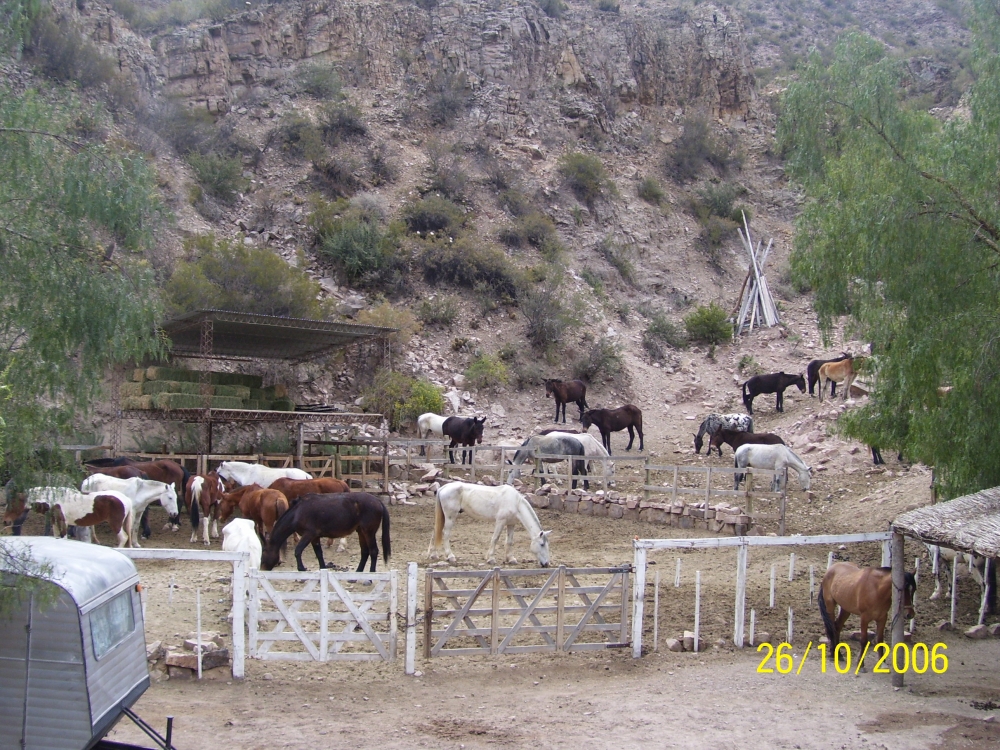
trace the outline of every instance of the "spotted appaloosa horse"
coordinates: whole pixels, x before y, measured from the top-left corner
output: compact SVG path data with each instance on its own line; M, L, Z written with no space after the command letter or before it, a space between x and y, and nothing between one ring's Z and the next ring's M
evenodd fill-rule
M750 415L733 413L720 415L712 413L708 415L701 423L698 433L694 435L694 443L697 455L703 446L703 437L707 432L710 438L721 428L753 433L753 420ZM721 447L718 452L721 458Z

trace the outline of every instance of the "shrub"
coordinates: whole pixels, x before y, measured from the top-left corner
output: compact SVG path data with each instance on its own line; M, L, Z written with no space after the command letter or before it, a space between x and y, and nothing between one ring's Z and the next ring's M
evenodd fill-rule
M407 310L394 307L389 302L385 302L373 308L360 311L357 316L357 321L361 324L399 329L395 333L390 335L389 339L392 343L404 346L409 343L412 336L420 330L420 326L413 314Z
M359 109L350 103L341 102L325 106L320 113L320 127L324 140L332 146L338 146L342 141L367 136L367 129Z
M433 144L427 151L429 159L429 174L428 192L438 192L447 199L455 201L465 201L469 178L464 170L459 156L440 144Z
M603 280L590 268L585 267L580 270L580 277L587 283L598 298L605 298L605 292Z
M617 0L598 0L597 5L597 9L600 11L605 12L620 13L620 6Z
M428 114L432 125L442 127L450 127L459 116L464 113L470 103L470 97L466 90L466 81L464 75L439 75L428 87Z
M180 154L185 155L192 152L207 150L215 135L213 117L205 108L190 108L174 100L164 99L148 111L148 124Z
M557 293L557 285L534 285L522 289L519 298L519 307L528 324L527 338L536 349L544 353L549 353L560 343L564 333L570 327L575 325L576 321L570 313L563 305Z
M735 204L736 199L747 194L747 189L735 183L728 182L717 185L709 185L698 191L699 200L693 201L692 208L697 219L704 224L708 217L714 215L728 220L742 226L743 220L743 213L746 213L748 223L751 218L750 209L745 206Z
M722 144L713 137L708 121L703 117L690 117L683 123L684 131L674 144L674 148L666 162L666 168L669 175L682 182L693 180L707 163L722 172L726 173L732 167L739 165L740 160L726 144Z
M323 131L307 119L303 117L293 115L285 119L278 130L284 150L294 157L305 159L314 163L323 161L326 151L323 140Z
M733 236L737 228L737 224L731 220L711 215L704 224L700 239L706 250L708 256L712 263L718 265L720 261L720 250L727 239Z
M487 184L494 188L498 192L510 190L515 183L516 179L516 174L513 168L495 155L491 154L486 154L481 161Z
M357 210L348 210L338 216L328 216L332 204L320 204L309 219L315 231L314 244L319 254L333 262L348 283L362 287L396 290L405 286L405 263L399 254L396 239L391 232L385 233L376 221Z
M314 162L312 174L314 183L328 195L335 198L345 198L351 196L361 188L361 182L355 174L356 164L351 160L334 157L320 162Z
M593 207L596 201L602 197L609 183L608 177L603 165L598 157L577 152L569 152L559 159L558 170L566 185L571 189L578 200L586 205L593 211Z
M179 262L165 289L168 305L173 313L179 314L199 309L221 309L242 312L305 318L324 318L328 312L327 307L316 300L322 288L302 270L289 265L283 258L266 248L255 248L206 235L184 243L190 260Z
M499 200L500 206L506 210L516 218L523 216L533 210L531 201L521 192L515 189L508 189L501 193Z
M432 284L449 283L475 290L481 295L485 293L500 300L511 302L517 299L520 274L501 251L489 247L479 246L469 239L461 238L452 243L441 241L427 244L419 259L425 279Z
M426 326L450 327L458 315L458 310L454 300L449 297L438 297L434 299L423 300L418 307L417 314L419 318Z
M32 42L43 72L57 81L75 81L82 88L91 88L110 83L118 76L118 67L112 59L103 55L96 46L80 34L70 22L55 23L48 15L39 17L32 32Z
M487 389L495 390L509 382L509 374L507 366L499 359L483 353L473 361L465 373L472 387L480 390Z
M234 203L238 197L238 193L247 189L249 185L248 181L242 176L242 163L240 159L214 154L203 155L196 152L188 153L187 160L193 169L200 184L208 194L228 204Z
M432 383L423 379L417 379L412 385L410 395L404 402L401 415L403 419L414 420L422 414L430 412L439 414L444 411L444 400L440 389Z
M535 247L548 257L556 256L563 250L559 241L554 222L546 215L536 210L525 215L512 226L501 230L500 238L507 245L513 247L520 247L525 244Z
M665 347L676 349L683 349L687 343L685 334L681 327L669 320L663 312L655 310L643 334L642 341L643 346L653 361L663 361L666 356Z
M340 78L334 67L328 63L315 62L300 66L296 74L297 81L305 92L319 99L335 99L340 97L342 86Z
M440 413L444 408L443 398L439 389L428 381L415 379L394 371L384 370L377 373L371 386L362 393L364 411L381 413L387 420L391 430L398 431L403 422L414 420L421 414L427 412Z
M700 306L693 312L683 319L688 336L691 341L708 344L712 346L732 341L732 325L728 318L728 313L721 307L713 303L708 306Z
M539 0L539 6L547 16L557 19L561 17L565 6L561 0Z
M466 216L459 206L447 199L440 196L430 195L408 204L402 211L402 217L410 231L417 232L432 232L455 236L466 220Z
M546 368L536 360L533 359L526 362L515 362L512 368L512 375L513 383L517 389L521 391L541 385L549 374Z
M572 363L571 370L574 377L589 382L594 382L600 379L608 379L624 370L624 359L620 345L613 339L607 336L603 336L591 343L583 354Z
M371 184L374 186L379 186L393 183L397 179L398 171L395 165L389 157L388 150L385 144L378 144L369 148L368 155L368 160Z
M647 203L658 206L663 202L666 194L658 180L652 177L646 177L640 183L637 190L638 196Z
M740 359L737 365L737 368L740 373L746 375L755 375L761 373L762 369L760 365L751 354L744 354Z
M634 283L634 266L632 260L633 252L630 246L616 244L609 234L602 240L597 249L600 255L619 272L623 280L630 284Z

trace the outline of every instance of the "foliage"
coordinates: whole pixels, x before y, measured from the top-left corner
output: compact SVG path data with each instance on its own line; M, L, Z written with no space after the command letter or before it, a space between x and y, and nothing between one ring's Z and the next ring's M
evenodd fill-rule
M440 74L428 86L428 115L432 125L440 127L451 127L469 106L472 97L466 92L467 82L464 75Z
M599 11L603 12L620 13L620 4L615 0L597 0L596 6Z
M473 388L480 390L490 389L495 390L509 382L510 376L507 366L499 358L486 354L480 354L470 365L465 374Z
M377 217L356 207L352 208L346 201L329 202L315 198L309 224L314 232L313 244L319 255L330 260L349 284L366 288L390 290L399 290L406 286L406 264L399 252L397 233L391 228L387 231L382 228Z
M506 302L512 302L518 299L518 291L521 275L502 252L494 248L477 244L472 238L463 237L453 242L447 242L443 239L427 243L419 258L424 277L431 284L444 282L474 290L479 294L486 294Z
M522 216L514 225L501 229L500 240L511 247L520 247L524 245L529 245L538 249L548 260L553 260L562 253L563 248L559 240L554 222L547 216L539 211L532 211Z
M590 287L597 298L602 299L606 296L603 280L591 269L587 267L583 267L580 271L580 276L584 281Z
M356 166L352 159L335 156L318 162L313 162L313 181L328 195L334 198L345 198L351 196L360 189L361 183L355 173Z
M624 360L621 345L609 336L603 336L591 342L584 352L571 364L572 377L591 382L595 382L601 379L610 379L624 370Z
M398 431L403 423L415 420L420 414L428 412L441 413L444 408L443 396L438 388L428 381L409 377L400 373L382 369L375 377L371 386L362 393L364 411L381 413L387 420L391 430Z
M432 232L455 237L467 219L461 207L446 198L435 195L429 195L407 205L402 211L402 217L410 231L417 232Z
M32 31L32 47L41 69L49 77L62 82L73 81L86 89L108 84L118 76L118 67L114 60L102 54L97 46L82 36L72 24L67 21L56 22L49 14L38 18Z
M139 259L141 251L151 247L161 211L154 171L139 154L121 151L114 141L80 139L74 128L83 114L105 125L94 132L110 132L106 113L71 97L50 91L43 97L30 90L15 93L0 84L0 223L0 271L4 280L0 301L0 372L11 397L0 401L0 418L6 426L2 457L5 471L21 486L31 486L39 471L50 468L49 456L66 454L56 448L78 418L84 418L100 389L102 376L110 365L161 355L163 347L155 332L162 312L151 269Z
M178 154L185 155L192 152L205 152L210 148L215 135L213 117L206 109L187 107L178 100L162 99L150 107L148 114L148 125L175 148Z
M750 376L759 374L763 371L760 364L751 354L744 354L737 364L737 370L743 375Z
M284 150L292 156L312 162L321 162L327 153L324 144L325 131L311 122L308 118L297 115L289 115L282 123L280 127L280 135Z
M332 146L338 146L342 141L361 138L367 135L367 127L357 106L346 102L338 102L324 107L320 113L320 127L325 141Z
M741 165L741 159L728 144L723 143L713 136L707 119L701 116L687 118L683 123L683 133L674 141L674 147L667 159L665 166L668 175L682 182L688 182L696 178L706 165L710 165L722 174L726 174L734 167Z
M527 337L536 350L546 354L550 353L559 345L566 330L578 322L563 304L558 293L559 284L557 280L541 284L529 285L522 289L519 296L519 307L528 324Z
M448 200L457 201L465 201L469 178L463 167L461 159L458 154L439 143L433 143L427 149L429 173L428 192L436 192Z
M242 174L243 169L241 160L237 157L228 157L212 153L204 155L193 151L187 156L188 161L195 173L199 183L208 194L228 204L234 204L239 193L247 189L249 184Z
M569 187L580 202L585 204L592 212L597 200L603 197L606 191L611 192L614 188L600 159L596 156L586 154L579 152L569 152L560 158L558 166L559 173L567 187Z
M1000 414L1000 390L995 386L1000 368L1000 305L997 300L1000 210L996 201L997 167L1000 160L1000 22L993 1L974 0L975 78L969 97L971 116L941 123L926 114L900 105L899 88L906 70L879 44L863 36L849 35L838 46L829 66L813 56L803 73L802 83L791 85L784 98L779 134L789 171L808 195L797 229L792 268L815 288L815 306L825 333L830 331L837 315L849 314L852 335L871 343L877 375L871 399L863 408L845 413L841 425L846 434L935 466L944 496L955 496L1000 484L1000 454L981 448L991 443ZM937 393L941 385L953 386L945 397Z
M296 80L305 92L318 99L338 99L341 95L342 84L340 78L333 65L327 63L315 62L301 65L296 72Z
M618 271L624 281L632 285L635 280L635 268L632 260L633 254L631 246L617 244L611 235L607 235L599 244L597 248L599 254Z
M708 344L712 346L732 341L732 325L728 318L728 314L724 309L713 302L708 306L701 306L684 318L684 324L690 341Z
M47 9L47 4L42 0L0 0L0 50L18 56L25 45L30 41L32 29L38 20Z
M650 176L643 179L640 183L637 190L638 197L648 203L657 206L661 205L666 196L666 193L656 178Z
M539 6L546 15L552 18L560 19L566 6L564 4L561 0L539 0Z
M395 182L398 175L398 169L389 154L385 144L377 144L368 149L368 160L370 181L373 186L379 186Z
M526 195L517 189L512 188L504 191L500 194L499 199L500 206L506 210L515 217L521 217L533 210L532 202Z
M324 318L327 311L317 300L322 288L303 271L288 264L283 258L267 248L257 248L245 245L241 242L218 239L213 235L205 235L187 241L184 246L189 259L179 262L165 289L172 312L179 314L201 309L219 309L271 315L304 318Z
M400 346L408 344L412 336L420 330L420 324L412 313L405 309L393 307L390 303L385 302L373 308L360 311L357 316L357 321L361 324L399 329L396 333L389 335L389 341Z
M687 344L687 337L681 327L669 320L662 311L655 311L651 313L649 322L643 333L642 342L643 346L653 361L665 361L667 353L665 347L673 349L683 349Z
M440 327L450 327L457 317L458 313L457 305L452 297L436 297L435 298L422 300L417 309L417 317L426 325Z
M738 183L728 182L717 184L709 184L698 191L698 199L692 201L692 210L699 222L704 225L709 217L714 215L728 220L742 227L744 212L748 223L752 218L750 209L744 205L735 204L737 199L747 194L747 189Z

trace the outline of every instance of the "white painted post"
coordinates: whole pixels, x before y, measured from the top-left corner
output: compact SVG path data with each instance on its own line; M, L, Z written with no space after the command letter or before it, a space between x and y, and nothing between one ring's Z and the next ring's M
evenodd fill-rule
M920 567L921 559L918 557L915 558L914 573L915 580L918 586L919 585L920 577ZM915 596L914 601L915 603Z
M755 633L755 609L751 607L750 616L750 625L749 642L751 647L755 646L754 645Z
M989 595L989 585L990 567L992 562L992 558L987 557L984 562L983 581L983 590L980 608L977 623L980 625L984 624L986 613L987 603L987 599Z
M172 576L169 581L168 598L168 605L173 605L173 592L175 584L174 578Z
M319 661L323 662L328 660L329 638L329 584L330 568L323 568L320 572L319 619Z
M701 585L701 573L699 569L696 573L695 610L694 633L694 650L697 654L700 649L700 607Z
M415 670L416 624L417 592L417 585L418 567L416 562L409 562L407 568L407 597L404 669L404 674L413 675Z
M951 598L950 617L950 622L953 627L955 623L957 596L957 578L958 556L957 553L952 562Z
M794 580L795 568L795 553L791 552L789 558L789 564L788 581L790 582Z
M827 567L827 571L832 566L833 562L833 555L834 555L833 551L828 552Z
M814 603L815 591L815 572L814 565L810 565L809 568L810 585L809 586L809 595L810 605Z
M748 550L748 545L744 544L738 547L737 552L736 594L735 609L734 644L739 648L744 648L744 635L746 588L746 581Z
M390 570L389 591L389 613L390 621L388 638L389 642L389 652L390 660L394 661L397 653L398 629L398 572L395 568Z
M889 567L891 563L891 543L888 541L883 541L882 546L882 552L881 567Z
M787 635L786 639L787 643L791 644L793 640L793 609L789 606L788 613Z
M197 664L197 678L202 680L202 641L201 618L201 605L200 586L196 590L196 642Z
M233 561L232 587L233 601L232 639L233 648L232 660L232 675L234 679L243 679L245 672L245 628L246 590L248 559Z
M644 598L647 550L643 548L636 548L634 555L634 574L632 640L633 658L640 658L642 650L642 638L644 607Z
M654 579L654 608L653 641L653 651L658 651L658 615L659 603L660 581L660 573L657 569Z
M775 605L775 595L776 573L776 564L772 562L770 577L770 585L769 608L773 609Z
M680 586L681 568L681 558L676 558L676 567L674 584L675 588Z

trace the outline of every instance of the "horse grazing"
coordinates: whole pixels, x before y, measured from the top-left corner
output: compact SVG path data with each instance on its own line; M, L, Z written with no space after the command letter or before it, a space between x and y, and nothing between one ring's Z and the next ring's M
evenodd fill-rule
M721 457L721 445L724 443L728 445L735 451L741 446L747 444L776 444L785 445L783 439L773 433L754 433L721 428L711 436L709 444L709 455L713 448L717 449Z
M206 545L210 545L210 537L219 537L219 525L218 512L220 503L225 491L222 481L216 472L212 471L204 475L191 476L187 486L186 497L190 510L190 517L192 528L191 543L195 542L197 538L198 528L201 528L202 541Z
M546 399L553 395L556 405L555 423L559 421L560 406L562 409L563 423L566 423L565 407L568 402L575 402L579 409L581 418L588 405L586 401L586 385L580 380L562 381L554 379L545 379Z
M820 389L819 398L822 403L826 382L838 383L843 382L842 398L845 402L849 396L852 383L867 357L849 357L840 361L828 362L819 368Z
M371 558L370 572L375 572L379 549L376 534L381 524L384 561L387 563L391 553L389 511L379 498L362 492L327 494L309 494L304 496L286 513L276 523L271 537L264 550L261 561L261 570L272 570L278 561L280 548L292 533L299 533L300 539L294 550L299 572L306 570L300 557L306 546L311 544L320 567L326 567L320 542L321 538L342 538L357 530L362 556L357 572L363 571L366 561Z
M350 491L348 484L342 480L331 477L323 477L308 480L281 478L271 484L270 489L276 490L282 493L287 499L290 507L294 505L300 497L306 494L322 494L345 493Z
M112 468L130 467L144 474L146 478L174 485L175 491L179 499L183 499L190 475L188 470L176 462L168 459L162 459L151 461L142 461L125 457L121 457L113 459L99 459L89 462L88 467L97 469L102 473L113 475L107 469ZM143 513L140 520L143 538L148 538L152 535L148 523L148 508ZM171 525L179 528L179 520L171 519ZM113 474L121 478L130 478L123 473Z
M829 567L820 585L818 597L819 608L831 649L836 649L844 623L851 614L860 615L863 648L868 642L868 623L874 621L876 626L875 643L883 642L885 626L892 599L892 577L891 568L861 568L849 562L837 562ZM902 615L908 619L915 616L912 600L916 587L915 576L906 572L902 594ZM835 622L832 616L834 607L839 604L841 609Z
M426 440L432 433L439 435L444 436L443 425L447 418L431 412L422 414L417 418L418 437L422 440ZM420 451L420 455L426 455L426 446L421 444Z
M520 467L526 460L538 458L544 460L546 456L579 456L581 459L571 458L572 489L576 489L577 483L576 475L584 476L584 488L589 490L589 481L587 477L586 461L581 458L587 455L583 445L577 436L551 434L532 436L525 441L516 453L512 463L514 467L508 476L506 484L511 485L516 478L520 477Z
M435 512L435 529L427 555L435 560L442 549L449 562L455 562L456 558L450 547L450 533L459 513L467 512L474 517L495 522L495 527L487 553L487 564L495 564L495 548L502 532L506 529L505 563L516 564L517 560L511 556L515 521L520 521L529 535L531 551L542 567L548 567L550 563L548 540L551 531L543 531L535 511L525 497L515 489L506 485L492 487L456 481L440 487L436 493Z
M806 383L802 374L794 375L781 372L762 375L755 375L742 384L743 401L748 413L752 415L752 402L755 397L763 393L776 393L776 408L777 412L783 412L783 394L785 389L792 385L797 386L801 392L806 392Z
M631 404L627 404L615 409L591 409L581 414L581 422L584 429L589 429L591 424L596 425L601 433L603 444L610 455L611 451L611 432L627 429L630 439L625 451L631 450L634 439L634 431L638 433L640 441L639 451L644 451L644 440L642 426L642 411L637 407Z
M472 446L476 444L482 444L484 427L486 418L468 418L453 416L447 418L443 423L442 428L443 434L451 439L451 443L449 447L449 454L450 462L454 463L453 449L460 444L464 447ZM470 465L475 453L462 450L462 464L465 464L466 454L469 453Z
M268 488L275 481L280 478L301 479L312 479L311 475L300 469L290 467L286 468L273 468L257 464L233 461L223 461L217 470L218 476L225 482L234 482L240 486L257 484L264 488Z
M843 361L852 355L845 353L839 357L831 359L825 360L818 359L810 361L807 368L808 391L810 396L815 396L814 387L820 380L819 371L824 364ZM830 396L835 398L836 392L836 382L832 382Z
M785 468L791 467L796 470L801 489L808 492L810 485L810 476L811 468L789 448L783 445L758 445L750 444L739 447L735 452L735 468L740 469L749 467L753 468L768 469L776 472L772 481L772 492L781 492ZM745 472L735 472L734 477L734 490L738 490L740 483L745 476Z
M250 556L249 563L249 569L259 569L262 555L262 546L251 519L233 519L222 530L223 535L222 550L230 552L248 552Z
M589 433L582 433L554 430L545 430L539 434L568 437L581 443L584 449L584 455L588 457L587 466L589 473L594 473L594 465L596 460L609 458L610 454L602 442ZM601 461L602 468L606 463L608 474L614 474L614 463ZM542 459L543 469L547 469L547 464L559 462L563 459Z
M287 498L279 491L254 484L242 487L232 492L223 495L219 505L219 518L224 524L232 514L234 509L238 506L243 517L252 520L259 536L266 542L271 534L276 521L290 509Z
M721 415L712 413L708 415L702 422L699 428L698 433L694 435L694 443L696 454L700 454L703 444L703 437L707 432L711 438L722 426L728 429L749 432L753 432L753 420L751 416L743 414L727 414ZM718 452L721 458L721 447Z
M140 517L152 502L159 502L164 508L171 519L179 519L177 496L173 485L154 480L141 478L121 479L98 473L86 477L81 484L81 492L88 493L111 491L118 492L130 499L132 519ZM130 526L130 546L138 547L138 525L133 523Z

